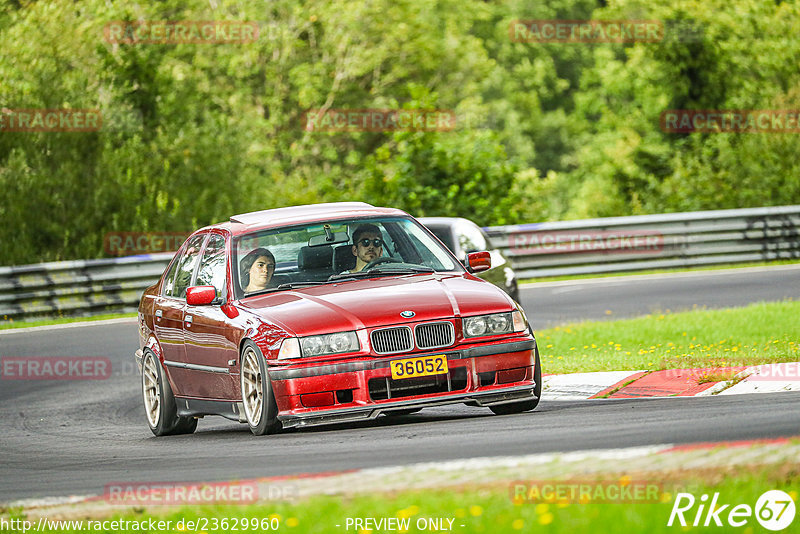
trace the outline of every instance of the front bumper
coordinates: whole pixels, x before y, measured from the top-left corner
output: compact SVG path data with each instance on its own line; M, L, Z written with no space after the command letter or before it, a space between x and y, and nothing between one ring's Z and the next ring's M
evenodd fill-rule
M435 352L412 354L376 359L372 358L338 363L289 368L271 367L269 373L279 410L278 417L284 428L369 420L389 412L460 403L478 406L488 406L536 399L534 373L536 341L532 338L497 343L474 345ZM392 380L390 366L392 361L437 354L447 355L449 372L445 375L402 380Z

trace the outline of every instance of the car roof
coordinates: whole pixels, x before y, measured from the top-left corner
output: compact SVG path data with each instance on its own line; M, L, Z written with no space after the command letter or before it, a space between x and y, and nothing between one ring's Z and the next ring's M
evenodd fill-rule
M229 231L233 234L242 234L257 230L305 223L322 222L329 220L381 216L409 216L406 212L398 209L378 207L362 202L337 202L285 207L246 213L231 216L229 221L209 226L203 229L224 229Z

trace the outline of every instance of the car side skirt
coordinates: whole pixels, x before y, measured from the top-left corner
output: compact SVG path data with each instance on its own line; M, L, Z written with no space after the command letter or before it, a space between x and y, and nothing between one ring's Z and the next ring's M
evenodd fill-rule
M209 400L203 399L193 399L182 397L175 397L178 417L202 417L206 415L218 415L234 421L242 423L246 422L243 406L241 402Z

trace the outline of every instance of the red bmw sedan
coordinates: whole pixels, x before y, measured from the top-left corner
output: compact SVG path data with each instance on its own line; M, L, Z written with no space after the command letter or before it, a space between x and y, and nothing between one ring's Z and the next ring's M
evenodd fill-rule
M187 238L157 283L143 293L138 312L140 347L135 356L141 372L143 397L148 426L156 436L194 432L199 417L216 414L247 425L258 436L285 428L367 420L383 415L409 414L426 407L457 403L487 407L499 415L535 409L541 394L541 371L536 341L522 309L500 289L472 274L490 268L489 252L469 253L465 267L427 230L406 212L362 203L335 203L275 209L233 216L229 221L200 229Z

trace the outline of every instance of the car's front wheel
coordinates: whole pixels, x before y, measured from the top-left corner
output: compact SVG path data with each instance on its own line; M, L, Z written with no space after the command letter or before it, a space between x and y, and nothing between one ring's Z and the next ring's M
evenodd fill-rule
M244 410L248 425L253 435L264 435L273 433L280 429L280 423L277 419L277 406L270 383L265 359L259 348L251 341L247 341L244 345L242 352L240 374L241 391Z
M144 404L148 425L155 436L190 434L194 432L197 426L197 419L192 417L179 417L174 397L171 388L158 359L154 353L149 350L145 352L142 364L142 388Z
M497 415L503 415L514 414L532 410L537 407L541 397L542 387L542 383L539 352L538 351L538 345L535 349L535 361L534 378L535 384L534 393L537 398L520 402L504 404L489 407L492 412Z

